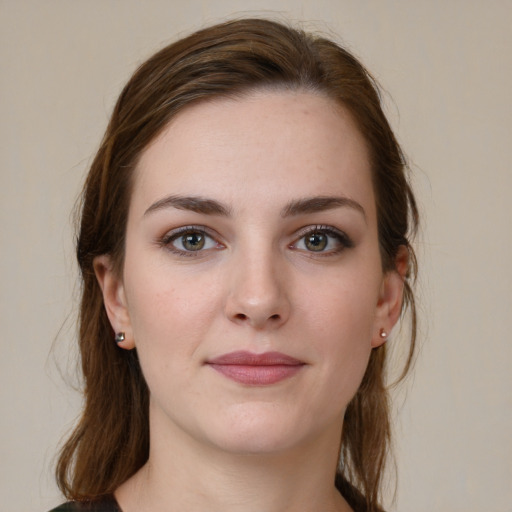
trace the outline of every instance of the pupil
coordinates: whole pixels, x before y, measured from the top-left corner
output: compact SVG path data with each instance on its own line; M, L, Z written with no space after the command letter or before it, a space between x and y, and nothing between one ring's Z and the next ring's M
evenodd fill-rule
M183 237L182 242L183 240L183 245L186 249L194 251L200 250L204 245L204 236L199 233L191 233L193 234L188 234Z
M326 247L327 243L327 239L325 235L317 233L315 233L310 235L307 239L306 244L308 248L314 251L318 251L322 250Z

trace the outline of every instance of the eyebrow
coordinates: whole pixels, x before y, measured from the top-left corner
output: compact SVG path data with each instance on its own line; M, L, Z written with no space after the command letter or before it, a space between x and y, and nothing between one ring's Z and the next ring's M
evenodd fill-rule
M364 209L361 204L354 200L343 196L316 196L314 197L301 199L292 201L285 206L281 213L282 217L286 217L319 212L333 209L341 207L348 207L354 209L363 215L363 216L366 221L366 214Z
M171 195L159 200L154 203L145 211L144 215L166 208L175 208L209 215L230 216L231 212L230 209L219 202L215 200L197 196L189 196Z
M145 211L144 215L167 208L174 208L209 215L215 215L227 217L231 216L231 209L219 202L215 200L198 196L190 196L172 195L163 198L155 202ZM340 196L317 196L309 198L305 198L289 202L281 211L281 217L287 217L313 213L329 210L341 207L348 207L356 210L361 213L366 221L366 216L364 208L356 201L346 197Z

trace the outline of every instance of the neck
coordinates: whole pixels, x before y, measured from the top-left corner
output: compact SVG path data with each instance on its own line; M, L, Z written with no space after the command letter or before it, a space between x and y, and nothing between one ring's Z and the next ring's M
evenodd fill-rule
M262 512L309 512L316 509L325 512L350 512L350 508L334 486L334 477L337 463L340 433L339 424L333 430L334 436L325 436L305 442L300 446L274 453L256 454L231 453L192 439L179 429L170 434L152 427L150 456L146 465L116 491L116 495L123 512L168 512L179 510L190 512Z

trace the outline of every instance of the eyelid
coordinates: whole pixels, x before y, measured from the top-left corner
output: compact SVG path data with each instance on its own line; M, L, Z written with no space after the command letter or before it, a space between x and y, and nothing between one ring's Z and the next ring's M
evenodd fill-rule
M220 237L217 232L203 225L186 225L167 231L163 236L159 238L158 243L161 246L172 252L181 256L194 257L200 257L203 253L207 252L213 248L191 251L182 250L174 246L172 242L188 233L198 233L211 239L218 245L215 249L224 248L224 244L218 240Z
M319 256L326 256L339 253L346 249L354 248L354 243L347 233L340 229L330 225L311 225L300 229L294 237L295 241L290 244L290 248L298 250L302 250L296 247L301 240L308 235L315 233L321 233L336 239L341 246L336 250L320 251L316 253L313 251L304 251Z
M225 248L225 244L220 241L221 237L216 231L203 225L185 225L168 231L161 237L157 241L159 245L176 254L189 257L201 257L213 249L219 250ZM342 230L330 225L317 225L306 226L298 230L295 234L292 242L288 246L290 249L303 251L315 256L327 256L339 253L354 246L352 239ZM185 235L188 233L199 233L211 239L216 243L216 247L212 247L195 251L182 250L174 246L173 242L181 236ZM297 247L300 241L305 237L314 233L320 233L336 240L338 247L331 249L315 252Z
M187 225L185 226L181 226L167 231L161 238L162 241L167 242L181 235L191 232L195 232L211 236L209 232L205 226L197 225Z

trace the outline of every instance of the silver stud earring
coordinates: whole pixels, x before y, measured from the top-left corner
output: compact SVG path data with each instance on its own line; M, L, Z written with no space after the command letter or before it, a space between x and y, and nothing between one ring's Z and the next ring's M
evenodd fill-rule
M116 343L120 343L124 341L125 339L125 333L123 332L117 332L115 336L115 341Z
M386 341L388 336L388 333L382 328L381 327L379 334L382 340Z

